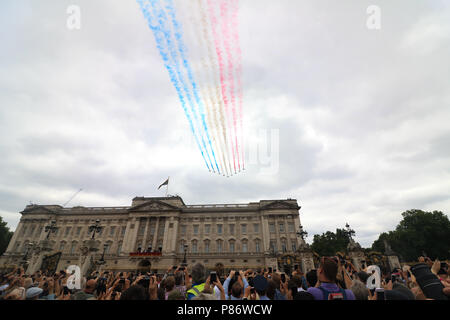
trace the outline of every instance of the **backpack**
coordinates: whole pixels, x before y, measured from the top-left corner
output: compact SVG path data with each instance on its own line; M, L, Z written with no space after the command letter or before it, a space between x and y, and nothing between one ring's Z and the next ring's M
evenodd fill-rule
M347 300L347 298L345 290L340 288L338 292L335 292L329 291L324 288L320 286L318 288L322 291L324 300Z

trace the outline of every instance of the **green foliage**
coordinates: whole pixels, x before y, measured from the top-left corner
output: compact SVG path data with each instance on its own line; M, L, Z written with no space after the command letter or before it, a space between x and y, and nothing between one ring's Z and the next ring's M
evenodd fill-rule
M336 233L329 231L326 232L321 235L315 234L312 242L311 249L316 252L321 256L332 256L336 255L336 252L341 251L345 252L348 244L349 243L349 239L344 229L336 229Z
M0 215L0 255L2 255L6 250L11 238L13 234L13 232L11 232L7 226L7 223L3 221L3 219Z
M384 247L383 240L386 240L394 251L401 256L403 260L410 261L414 261L425 252L432 259L438 258L444 260L450 258L450 221L446 215L439 211L427 212L421 210L413 209L402 213L403 218L394 231L384 232L379 237L372 245L372 250L384 252Z

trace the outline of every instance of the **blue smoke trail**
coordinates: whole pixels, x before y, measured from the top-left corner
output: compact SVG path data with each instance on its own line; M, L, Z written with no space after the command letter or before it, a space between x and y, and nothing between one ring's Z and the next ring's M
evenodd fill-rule
M180 69L176 47L172 40L172 36L171 32L170 27L167 26L168 22L165 12L159 2L159 0L150 0L152 7L155 11L155 13L158 17L158 21L166 40L170 54L172 58L172 61L175 66L179 80L183 86L184 91L188 101L191 106L192 112L194 116L194 119L198 121L195 105L191 97L190 91L188 86L184 78ZM207 147L202 134L200 134L201 139L209 161L212 169L214 173L214 167L211 160ZM209 137L207 134L208 139L209 141ZM217 167L217 161L216 164Z
M182 28L180 22L177 21L173 0L166 0L166 8L171 19L171 21L174 27L175 38L176 38L180 55L183 61L183 64L186 70L193 89L193 93L196 101L200 108L200 112L204 129L207 137L208 141L215 163L217 169L219 173L221 173L218 166L213 148L211 142L208 129L205 118L205 109L202 101L199 96L198 91L198 87L193 75L192 70L186 56L186 51L182 36Z
M149 0L136 0L140 6L144 16L148 23L149 28L152 30L156 43L157 47L162 58L165 66L169 74L170 79L176 90L183 109L190 125L190 127L201 153L207 167L209 171L210 168L206 159L204 153L194 129L193 123L186 106L186 102L182 93L179 82L173 69L169 62L169 55L164 47L164 40L161 34L163 33L159 25L154 25L153 22L155 21L148 10L148 6L143 3Z

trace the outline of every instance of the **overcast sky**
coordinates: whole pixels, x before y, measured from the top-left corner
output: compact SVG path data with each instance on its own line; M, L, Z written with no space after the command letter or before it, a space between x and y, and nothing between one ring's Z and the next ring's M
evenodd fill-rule
M381 232L395 229L404 210L414 209L450 211L450 1L399 1L241 0L239 15L243 70L244 120L248 166L246 171L229 178L209 173L197 148L190 137L189 126L155 45L154 38L136 2L132 0L44 0L34 1L1 0L0 8L0 214L11 229L15 229L21 216L19 212L29 203L63 205L79 188L84 189L67 206L129 206L134 196L164 196L166 190L155 190L170 175L169 194L179 194L187 204L243 203L265 199L296 198L301 206L300 218L311 244L312 235L343 227L347 221L356 232L356 240L369 247ZM255 148L265 148L258 132L270 133L273 128L279 135L278 148L274 144L270 154L279 164L275 174L263 174L268 164L250 157ZM73 3L81 8L81 30L70 30L66 27L67 7ZM381 30L369 30L366 25L368 5L378 5L381 10Z

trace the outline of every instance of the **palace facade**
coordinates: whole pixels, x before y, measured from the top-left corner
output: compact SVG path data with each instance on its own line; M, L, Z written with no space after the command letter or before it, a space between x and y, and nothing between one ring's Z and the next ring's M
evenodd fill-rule
M264 200L242 204L186 205L180 197L134 197L131 206L121 207L77 207L67 208L56 205L29 205L21 212L22 216L6 251L0 259L0 265L6 266L11 265L25 264L34 271L42 267L48 257L53 257L53 269L61 270L71 265L85 264L88 256L89 271L96 266L110 270L135 271L141 268L146 268L159 272L167 270L170 266L179 265L185 261L190 265L200 262L212 270L219 262L225 268L251 268L272 266L277 269L277 255L293 256L303 241L297 234L300 227L299 206L296 200ZM96 220L100 228L94 234ZM54 232L48 228L53 220Z

